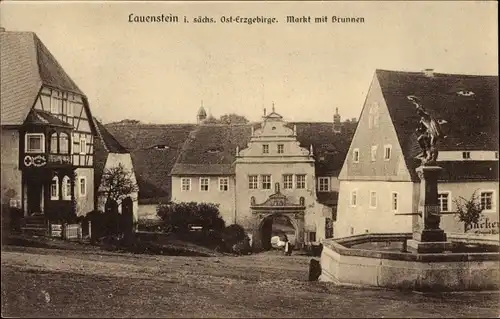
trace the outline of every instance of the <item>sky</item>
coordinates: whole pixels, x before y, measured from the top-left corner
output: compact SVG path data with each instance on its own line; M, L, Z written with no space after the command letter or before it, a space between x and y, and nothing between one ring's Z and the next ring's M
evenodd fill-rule
M93 115L105 122L133 119L148 123L194 123L201 104L215 117L229 113L242 114L252 121L259 121L265 108L269 111L273 102L277 111L289 121L332 121L336 107L343 118L359 117L370 84L376 69L415 71L431 68L440 73L498 75L498 30L497 1L389 2L374 1L338 2L136 2L54 2L4 1L0 6L0 25L9 31L34 31L88 98ZM182 20L185 15L191 23L129 23L129 14L140 15L176 14ZM273 25L221 23L221 16L238 16L246 17L276 17L279 22ZM317 17L327 15L330 21L322 24L287 24L285 18L290 15ZM347 24L330 23L331 16L364 18L365 23ZM192 19L199 16L214 17L216 24L194 24Z

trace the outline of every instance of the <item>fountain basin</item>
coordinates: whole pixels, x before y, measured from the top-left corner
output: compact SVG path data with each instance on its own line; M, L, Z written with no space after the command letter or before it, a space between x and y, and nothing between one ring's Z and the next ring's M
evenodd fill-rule
M322 271L319 281L330 281L342 285L354 285L401 289L426 292L471 291L493 291L500 289L500 277L499 266L500 256L498 239L448 234L448 240L452 242L451 252L418 254L406 252L406 241L412 238L412 233L387 234L366 234L323 241L323 248L320 260ZM376 245L369 247L373 243L392 243L382 249ZM400 243L401 249L393 243Z

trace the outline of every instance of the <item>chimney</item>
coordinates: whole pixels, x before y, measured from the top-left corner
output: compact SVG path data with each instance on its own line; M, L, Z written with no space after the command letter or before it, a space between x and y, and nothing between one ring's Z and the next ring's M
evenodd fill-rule
M264 118L266 115L266 108L264 108Z
M429 69L424 69L423 72L425 76L429 77L433 77L434 75L434 69L428 68Z

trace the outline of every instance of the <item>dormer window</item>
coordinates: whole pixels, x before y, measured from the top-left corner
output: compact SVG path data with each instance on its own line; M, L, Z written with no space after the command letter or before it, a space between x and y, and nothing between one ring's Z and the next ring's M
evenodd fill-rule
M158 150L166 150L170 148L166 145L159 144L161 145L156 145L154 148Z
M475 93L471 91L467 90L461 90L457 92L457 95L463 96L467 96L466 97L475 95Z
M213 154L220 153L221 151L220 149L214 148L210 148L212 149L208 149L207 152L208 153Z

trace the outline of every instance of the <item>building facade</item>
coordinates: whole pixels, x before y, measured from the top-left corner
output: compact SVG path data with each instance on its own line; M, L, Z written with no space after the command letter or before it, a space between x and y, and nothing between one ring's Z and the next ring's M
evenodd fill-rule
M421 151L418 145L415 130L419 121L414 105L408 101L407 96L416 95L421 99L424 107L439 120L444 120L443 128L445 136L439 144L438 165L444 169L438 185L442 214L442 226L445 231L463 232L464 228L453 213L456 209L455 200L462 198L469 199L476 190L484 209L484 227L498 228L498 210L497 206L498 188L498 77L440 74L429 72L405 72L377 70L370 86L360 117L359 122L339 177L340 182L339 213L335 228L335 236L341 237L366 233L395 232L412 232L415 216L405 215L417 212L420 181L414 169L421 164L416 158ZM473 227L481 228L481 223Z
M94 209L94 179L93 169L94 137L96 132L87 98L35 34L31 32L20 32L0 31L1 69L2 185L2 204L22 209L25 215L41 214L54 216L62 212L80 215L84 215Z
M94 174L95 186L94 193L95 195L96 209L100 211L106 211L107 208L112 208L116 207L118 213L132 215L134 223L138 221L138 188L126 193L119 193L115 191L118 185L114 184L115 186L109 184L110 177L115 176L125 183L130 182L130 184L137 185L137 181L131 155L129 151L122 146L108 131L100 121L93 119L96 126L98 136L95 141L95 161ZM109 173L107 180L102 180L107 177L103 177ZM114 176L111 172L116 172ZM118 169L121 166L123 170Z
M311 123L303 122L287 122L274 111L264 116L261 122L241 124L218 124L206 117L205 110L201 107L196 116L197 125L181 124L157 125L134 123L116 123L105 126L124 147L130 150L139 186L139 218L155 218L157 204L169 202L204 202L218 204L220 212L227 225L235 223L242 225L252 237L252 241L258 246L262 244L262 230L272 217L283 216L295 227L297 245L319 243L321 239L333 236L333 221L335 217L338 194L338 175L356 125L356 121L341 122L338 110L332 122Z
M295 242L297 246L319 243L322 239L333 237L333 221L335 217L338 189L337 177L355 124L340 123L340 115L336 114L333 123L320 123L286 122L281 115L275 112L273 106L273 111L263 116L262 122L249 124L201 124L194 129L185 143L171 171L172 181L172 200L176 202L211 202L219 205L220 212L227 224L235 223L244 227L251 236L255 247L262 247L269 239L265 229L271 219L278 216L287 218L295 229Z

